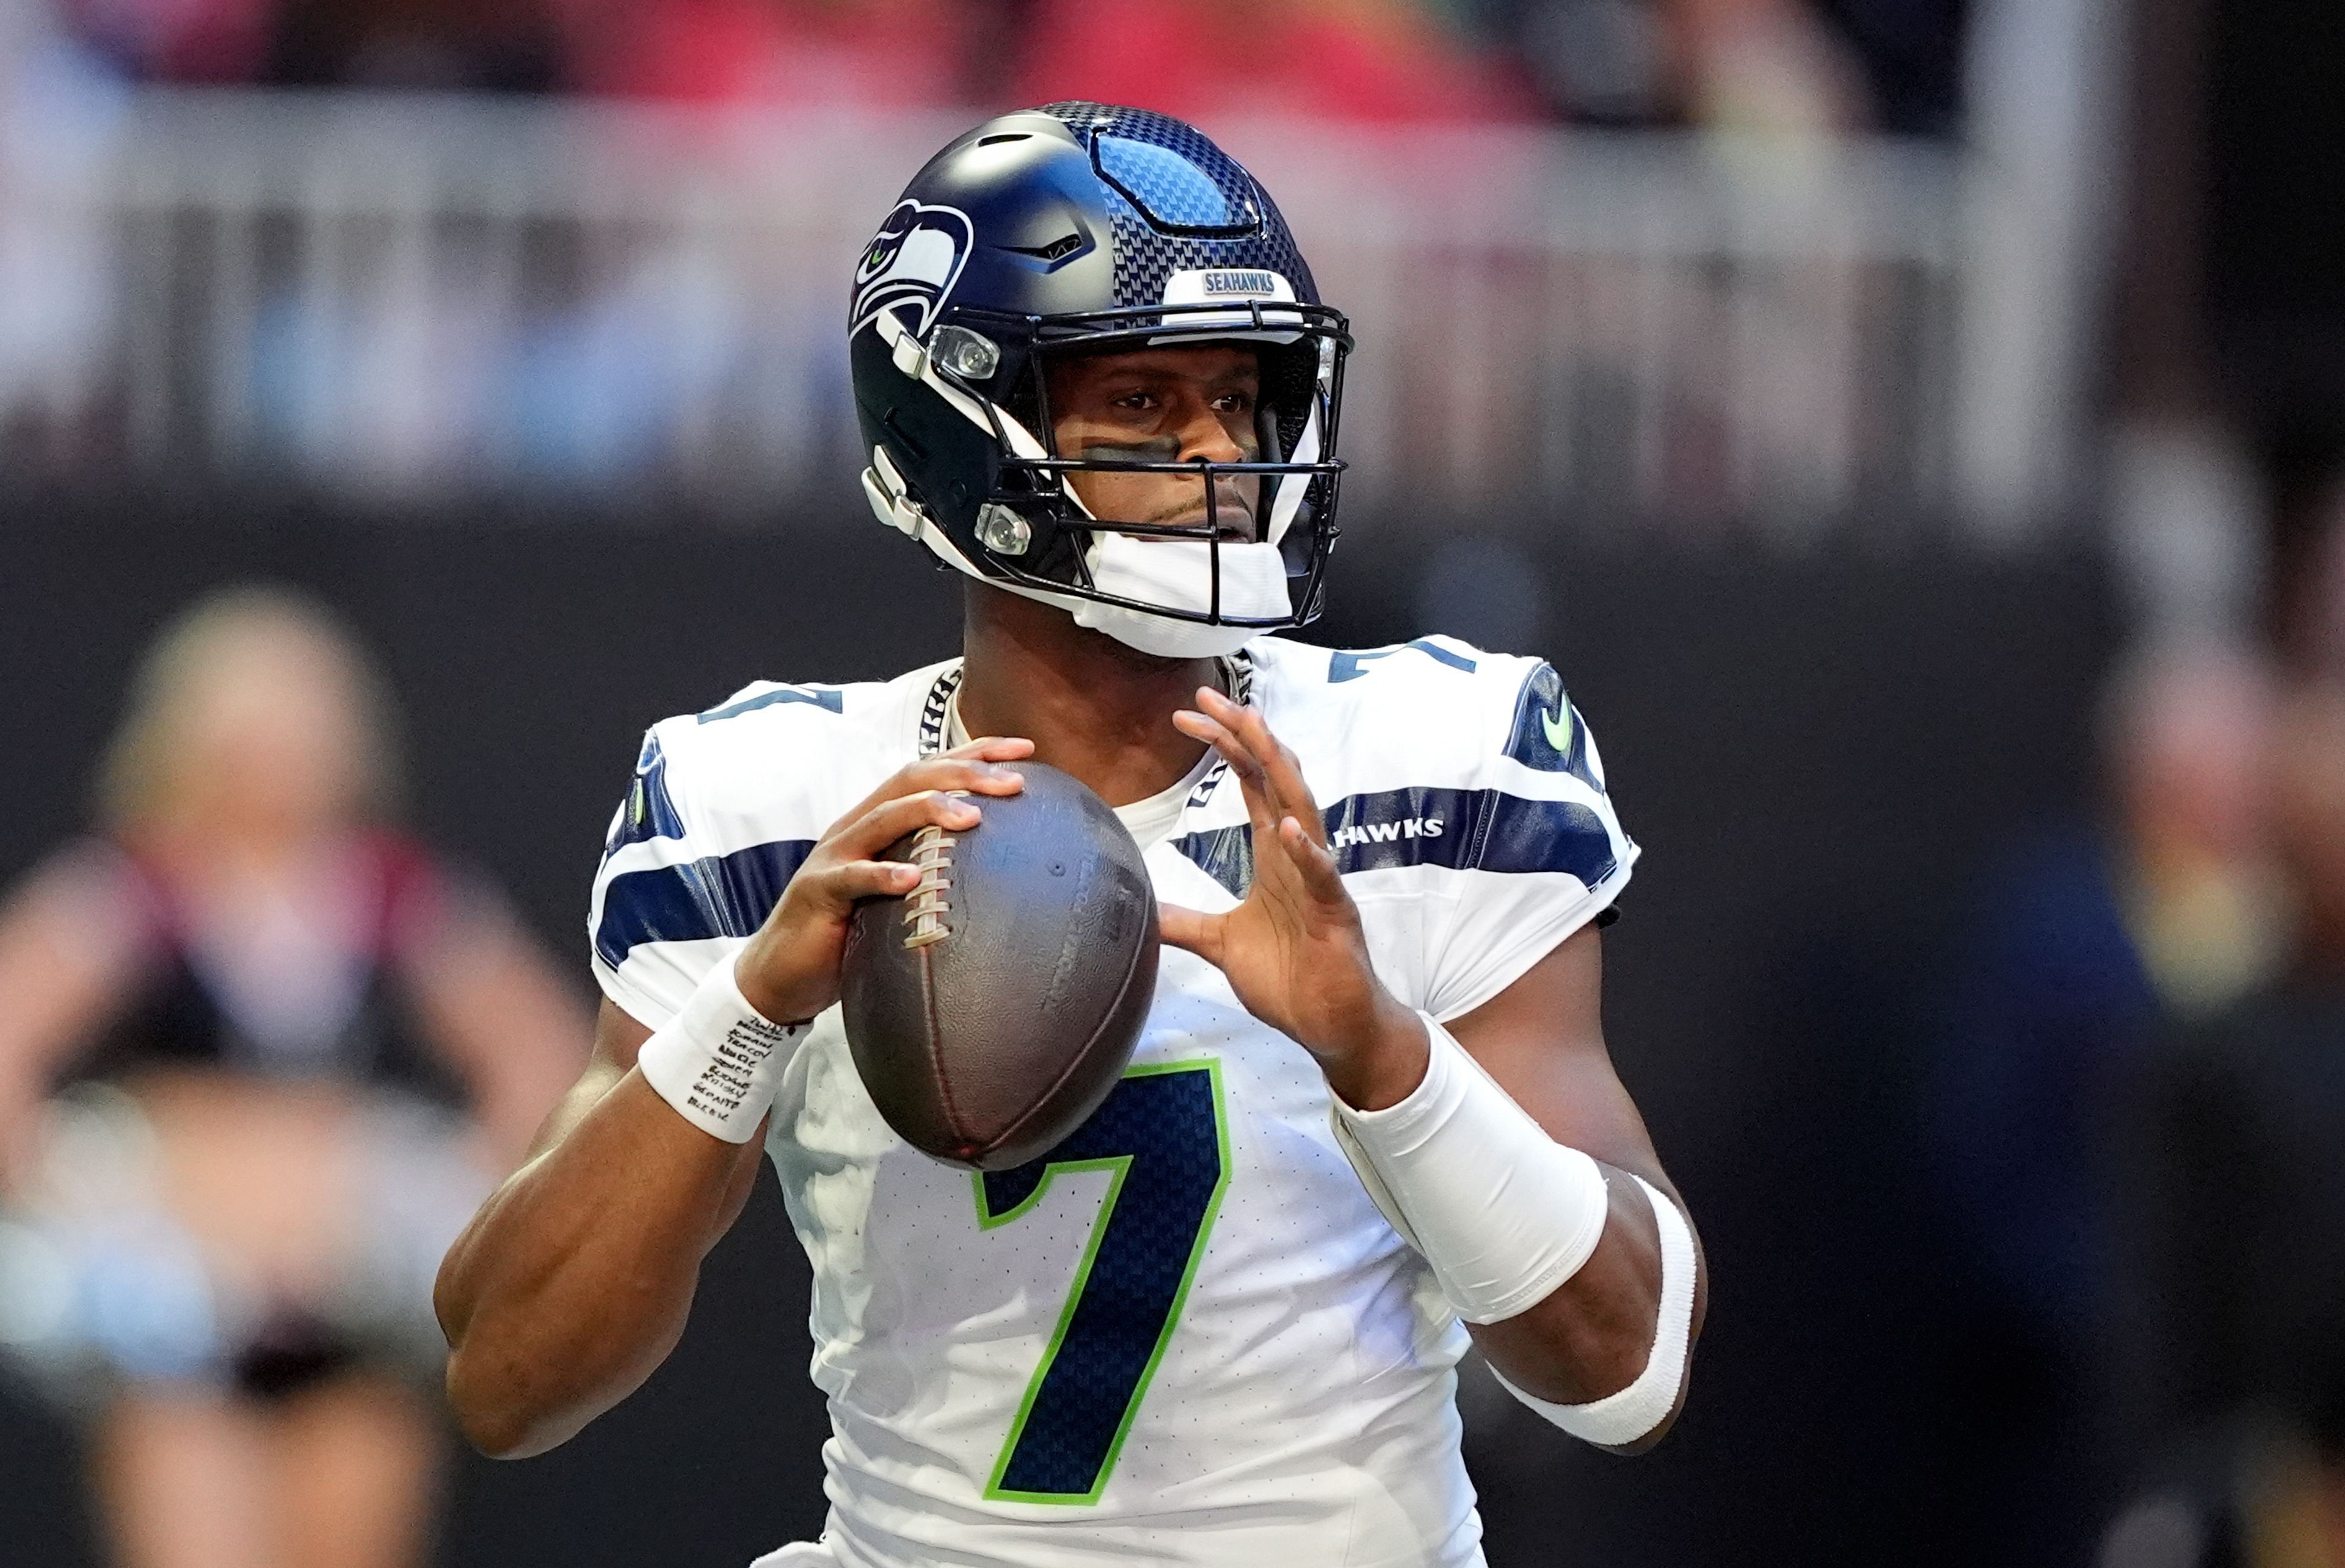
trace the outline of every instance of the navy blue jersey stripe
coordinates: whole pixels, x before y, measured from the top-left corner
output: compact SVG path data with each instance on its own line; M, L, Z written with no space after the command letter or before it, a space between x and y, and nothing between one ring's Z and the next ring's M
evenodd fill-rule
M701 713L696 717L696 723L706 724L784 703L801 703L817 706L836 714L843 713L843 693L839 689L799 686L781 686L775 690Z
M1342 873L1422 865L1513 873L1567 871L1592 887L1613 875L1619 863L1603 822L1594 810L1578 802L1526 798L1494 790L1415 788L1350 795L1323 813L1338 867ZM1233 826L1177 838L1174 846L1238 897L1251 883L1254 866L1249 828Z
M1338 651L1331 652L1327 680L1330 684L1345 683L1367 673L1371 663L1412 650L1423 653L1439 663L1469 674L1477 670L1477 661L1454 652L1426 637L1406 643L1366 651Z
M646 942L694 940L752 935L778 901L787 884L815 846L812 839L759 844L720 857L706 857L687 864L621 874L608 884L594 939L595 950L613 968L619 966L634 946Z
M1174 847L1236 897L1243 897L1253 878L1254 860L1250 828L1242 824L1189 835L1172 841Z
M1345 873L1420 864L1509 873L1567 871L1591 887L1616 872L1617 859L1603 824L1593 809L1577 802L1532 799L1496 791L1417 788L1350 795L1324 813L1339 869ZM725 856L620 875L607 887L594 946L606 963L616 968L637 943L748 936L763 922L815 841L797 840L759 844ZM1183 836L1173 846L1239 897L1251 884L1254 866L1249 829L1234 826Z
M1485 809L1479 853L1473 864L1485 870L1506 873L1565 871L1592 888L1609 878L1618 870L1618 860L1602 820L1593 809L1578 802L1532 799L1489 790L1482 793Z

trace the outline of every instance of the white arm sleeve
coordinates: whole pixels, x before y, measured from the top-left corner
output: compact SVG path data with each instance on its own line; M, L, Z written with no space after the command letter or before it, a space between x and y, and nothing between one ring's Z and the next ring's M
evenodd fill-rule
M1697 1257L1690 1227L1671 1199L1640 1178L1636 1178L1653 1209L1660 1239L1661 1280L1656 1341L1639 1375L1628 1387L1600 1400L1576 1405L1542 1401L1519 1390L1492 1366L1493 1376L1519 1401L1561 1429L1590 1443L1616 1447L1633 1442L1654 1431L1676 1406L1690 1352Z
M1430 1015L1422 1015L1428 1036L1428 1061L1424 1079L1409 1096L1391 1108L1365 1113L1335 1100L1335 1133L1373 1198L1432 1268L1444 1294L1467 1322L1489 1323L1517 1315L1539 1302L1575 1274L1599 1243L1609 1214L1609 1193L1599 1166L1584 1152L1556 1143Z
M1373 1199L1403 1237L1427 1260L1445 1295L1467 1322L1500 1321L1534 1307L1573 1276L1599 1245L1609 1217L1609 1193L1599 1167L1586 1153L1555 1143L1438 1024L1427 1019L1429 1060L1425 1079L1408 1098L1384 1111L1362 1112L1335 1102L1335 1134ZM1697 1261L1690 1229L1672 1200L1632 1172L1653 1210L1660 1247L1660 1283L1655 1341L1639 1373L1626 1388L1598 1401L1574 1405L1538 1401L1492 1371L1516 1398L1562 1429L1591 1443L1620 1447L1650 1433L1674 1408L1687 1366Z

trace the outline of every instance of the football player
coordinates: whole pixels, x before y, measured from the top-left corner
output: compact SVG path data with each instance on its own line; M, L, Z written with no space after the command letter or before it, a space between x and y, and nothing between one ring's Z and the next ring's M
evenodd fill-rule
M919 172L858 264L850 319L853 380L877 514L967 576L964 656L880 684L752 684L716 708L655 724L610 836L589 915L594 968L605 994L594 1067L448 1257L438 1286L454 1411L482 1450L524 1456L559 1444L642 1382L682 1332L699 1269L770 1158L813 1270L814 1378L829 1397L827 1533L764 1561L844 1568L1051 1568L1150 1563L1327 1568L1456 1568L1482 1562L1453 1394L1470 1342L1521 1401L1589 1442L1631 1452L1657 1440L1680 1402L1702 1295L1695 1238L1600 1035L1599 931L1638 853L1617 822L1595 743L1550 666L1440 638L1336 652L1278 637L1319 612L1343 465L1333 456L1348 338L1262 187L1193 127L1153 113L1071 102L980 125ZM1132 1067L1083 1130L1031 1167L978 1179L909 1148L882 1123L855 1071L836 1003L846 922L857 899L908 892L917 874L877 856L919 826L969 827L1031 756L1072 773L1111 803L1146 852L1169 949Z

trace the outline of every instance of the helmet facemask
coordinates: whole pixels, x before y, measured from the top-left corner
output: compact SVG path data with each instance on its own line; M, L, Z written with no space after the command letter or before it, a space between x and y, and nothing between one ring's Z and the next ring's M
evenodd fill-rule
M981 574L1016 591L1174 622L1253 633L1304 624L1318 613L1335 529L1330 517L1343 464L1332 456L1344 362L1352 344L1340 314L1325 307L1250 301L1124 309L1056 319L987 321L980 311L959 311L929 335L929 370L964 415L981 420L998 451L990 491L975 508L973 541ZM1229 343L1254 349L1260 368L1252 453L1237 460L1183 460L1174 452L1061 452L1051 402L1049 369L1060 356ZM1075 475L1142 472L1193 479L1203 487L1203 518L1177 523L1100 516L1074 490ZM1254 497L1250 526L1227 517L1224 481ZM1025 344L1014 365L970 345L972 337L997 352L1000 338ZM1257 546L1276 555L1276 565L1236 556ZM1176 566L1172 551L1198 559L1193 572ZM1128 565L1161 591L1141 592ZM971 376L992 360L994 375ZM1187 591L1160 592L1178 579Z

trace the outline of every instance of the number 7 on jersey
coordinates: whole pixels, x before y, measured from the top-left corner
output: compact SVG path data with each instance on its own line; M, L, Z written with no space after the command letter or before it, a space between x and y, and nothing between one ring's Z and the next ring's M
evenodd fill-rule
M1030 1382L985 1491L989 1500L1081 1505L1098 1502L1178 1320L1228 1180L1230 1164L1219 1061L1210 1059L1133 1067L1088 1121L1052 1152L1010 1171L978 1174L975 1184L980 1227L990 1230L1029 1212L1061 1171L1102 1169L1111 1172L1109 1187L1048 1349Z

